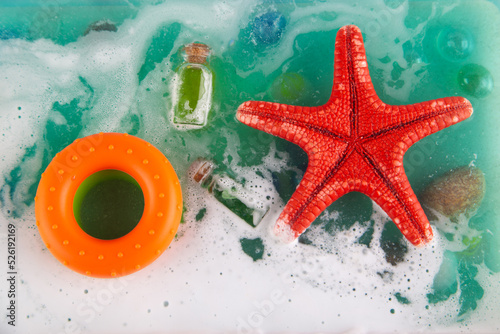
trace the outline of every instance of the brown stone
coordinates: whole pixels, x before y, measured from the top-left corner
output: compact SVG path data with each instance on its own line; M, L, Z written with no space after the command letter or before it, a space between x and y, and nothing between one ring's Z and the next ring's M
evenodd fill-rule
M422 192L420 196L420 200L424 208L428 208L433 209L451 219L454 220L461 214L469 216L475 212L479 206L484 196L485 186L485 180L483 172L479 168L472 166L465 166L453 169L432 181ZM429 219L434 219L431 214Z

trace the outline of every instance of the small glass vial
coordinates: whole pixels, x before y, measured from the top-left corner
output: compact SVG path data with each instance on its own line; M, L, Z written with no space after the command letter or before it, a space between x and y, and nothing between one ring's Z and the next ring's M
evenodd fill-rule
M210 53L210 49L207 45L200 43L190 43L183 48L185 61L179 68L175 78L173 118L172 120L174 124L183 129L194 129L204 127L207 123L208 115L212 105L212 86L213 76L211 71L207 65L207 59Z
M237 181L225 174L220 174L214 173L215 168L215 164L211 161L203 159L198 159L190 166L189 171L190 175L201 187L205 188L221 203L252 227L256 227L262 220L269 210L269 205L265 203L258 203L256 200L259 196L245 188Z

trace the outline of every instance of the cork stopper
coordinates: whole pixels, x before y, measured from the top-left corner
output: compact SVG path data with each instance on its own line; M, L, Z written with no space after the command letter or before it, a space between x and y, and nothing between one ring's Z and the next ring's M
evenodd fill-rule
M203 158L199 158L193 162L188 169L188 176L193 178L195 182L196 182L203 186L210 182L211 178L212 178L212 174L216 166L214 162Z
M186 45L183 49L185 53L185 57L187 62L192 63L196 63L201 64L205 63L210 53L210 49L207 45L200 43L191 43Z

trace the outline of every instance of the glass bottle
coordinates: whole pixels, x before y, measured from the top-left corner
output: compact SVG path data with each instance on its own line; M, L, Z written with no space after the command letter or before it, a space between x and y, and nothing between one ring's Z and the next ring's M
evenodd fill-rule
M204 159L198 159L190 166L189 171L191 176L201 187L205 188L221 203L252 227L256 227L262 220L269 210L269 205L265 203L258 203L254 200L259 197L254 193L245 188L242 184L238 182L226 174L219 174L214 172L216 166L212 161Z
M183 48L185 62L181 65L177 71L175 82L174 96L173 121L179 128L187 129L194 128L201 128L206 125L208 114L211 108L212 102L212 86L213 76L211 71L207 65L207 59L210 53L210 49L207 45L200 43L190 43Z

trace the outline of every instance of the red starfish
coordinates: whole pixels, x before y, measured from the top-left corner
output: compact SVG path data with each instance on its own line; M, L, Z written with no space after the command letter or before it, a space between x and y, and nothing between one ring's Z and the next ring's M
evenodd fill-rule
M367 195L385 211L407 239L415 245L421 245L431 240L433 234L429 223L410 185L403 168L403 156L410 146L424 137L467 118L472 114L472 107L469 101L461 97L449 97L410 105L394 106L383 103L376 94L370 78L362 36L358 27L352 25L341 28L337 34L335 46L334 81L331 97L325 105L317 107L304 107L265 102L247 101L238 108L237 117L242 123L285 139L298 145L308 153L308 167L298 187L281 214L274 228L275 233L290 242L298 237L322 211L338 198L351 191L358 191Z

